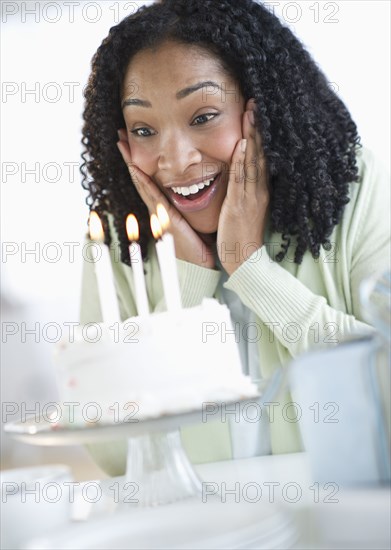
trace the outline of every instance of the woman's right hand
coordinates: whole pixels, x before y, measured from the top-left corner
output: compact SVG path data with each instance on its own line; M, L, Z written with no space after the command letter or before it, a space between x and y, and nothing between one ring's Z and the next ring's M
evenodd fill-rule
M144 173L132 160L130 148L125 129L118 130L119 140L117 143L118 148L128 168L132 180L140 197L148 208L149 214L156 213L156 207L158 203L161 203L167 211L170 219L170 225L168 231L173 235L175 244L176 258L207 268L215 269L215 262L214 255L211 248L207 245L204 242L174 206L170 203L166 197L149 176Z

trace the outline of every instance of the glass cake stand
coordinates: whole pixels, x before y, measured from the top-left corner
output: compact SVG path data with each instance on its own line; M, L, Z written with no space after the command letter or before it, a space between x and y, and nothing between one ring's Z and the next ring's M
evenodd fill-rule
M183 499L200 495L202 491L202 483L195 471L182 446L179 428L190 424L207 422L212 419L216 420L220 417L223 407L231 407L235 405L243 408L255 402L260 406L271 401L286 382L286 370L278 369L269 381L259 380L253 381L258 387L259 395L242 400L222 403L214 402L204 403L201 409L175 414L168 414L156 418L142 419L132 418L128 421L111 424L94 423L83 426L77 426L53 421L49 416L33 417L6 424L4 428L6 432L18 439L30 444L49 446L58 446L116 441L123 439L128 439L127 463L125 481L122 497L118 500L123 505L129 506L148 507L167 504ZM135 498L128 498L131 493Z
M125 480L118 499L120 509L130 506L148 507L166 504L202 494L202 483L187 456L181 444L180 427L206 421L210 418L218 419L223 407L237 403L242 406L255 401L256 397L238 402L205 404L213 407L213 416L211 417L210 409L202 409L148 419L131 419L132 421L110 424L93 424L82 426L74 426L51 421L50 416L33 416L20 421L12 422L5 425L4 430L15 438L29 444L48 446L61 446L116 441L123 439L128 439L127 463Z

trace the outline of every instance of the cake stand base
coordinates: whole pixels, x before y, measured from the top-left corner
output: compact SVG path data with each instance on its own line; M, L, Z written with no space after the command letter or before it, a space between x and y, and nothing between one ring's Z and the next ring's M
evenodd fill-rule
M119 510L129 506L150 507L171 503L201 494L202 490L202 484L183 449L179 430L147 434L129 438L127 459L126 482L120 494Z

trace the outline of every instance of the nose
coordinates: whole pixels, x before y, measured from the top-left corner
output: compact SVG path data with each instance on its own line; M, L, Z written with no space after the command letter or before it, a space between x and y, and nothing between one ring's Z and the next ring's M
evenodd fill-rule
M171 178L180 178L191 165L201 163L202 159L202 155L193 140L186 133L179 131L173 131L161 137L158 161L158 169L170 173Z

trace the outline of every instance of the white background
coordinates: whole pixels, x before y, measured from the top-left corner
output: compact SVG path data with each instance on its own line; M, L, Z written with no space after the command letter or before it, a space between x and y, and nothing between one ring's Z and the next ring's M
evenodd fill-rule
M44 332L45 323L57 322L66 336L64 321L77 321L80 295L81 263L81 249L88 213L77 167L81 153L82 90L88 78L91 58L110 28L135 9L135 2L109 0L105 2L2 2L1 64L2 68L1 132L2 181L1 185L2 299L7 298L10 307L3 311L2 326L12 318L18 321L18 334L8 337L8 352L3 352L2 376L6 383L3 398L46 400L56 395L50 359L52 347L48 340L56 337L55 331ZM390 76L389 1L331 1L268 2L302 40L350 110L362 137L363 144L373 150L385 165L389 166L390 138ZM39 321L38 344L33 335L23 337L21 321L30 329ZM27 372L29 382L24 389L20 382ZM25 254L26 250L35 250L37 254ZM38 168L36 176L30 172L34 167ZM75 254L73 259L70 253L73 245Z

